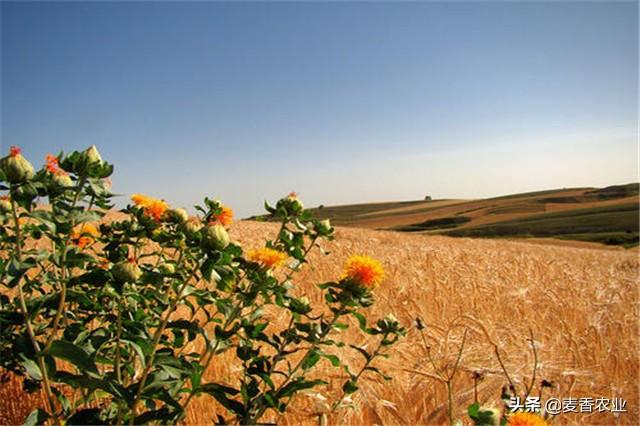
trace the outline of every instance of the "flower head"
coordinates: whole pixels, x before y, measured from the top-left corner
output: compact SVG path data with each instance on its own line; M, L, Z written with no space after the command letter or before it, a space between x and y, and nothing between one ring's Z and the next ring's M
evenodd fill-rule
M73 186L73 182L70 177L68 173L59 167L59 162L58 158L50 154L46 154L46 169L49 173L53 175L53 182L57 185L61 187L69 187Z
M11 202L9 196L3 195L5 196L0 196L0 213L7 213L11 211L12 211L12 207Z
M102 163L102 159L100 154L95 145L92 145L92 146L86 149L82 154L84 158L88 165L90 165Z
M8 182L13 183L20 183L32 178L34 174L33 166L22 156L20 147L15 146L11 146L8 155L0 160L0 169L4 174Z
M143 207L147 205L151 202L152 198L145 195L139 194L132 194L131 199L134 203L135 205Z
M222 204L220 208L220 213L216 214L212 214L209 219L209 223L218 223L228 228L232 223L234 214L232 209Z
M123 261L118 263L114 265L112 269L112 273L116 281L123 282L135 282L142 276L143 272L139 267L135 258L131 256L127 261Z
M360 285L371 289L377 287L384 277L384 271L380 262L368 256L362 255L352 255L345 264L343 279L348 279L354 281Z
M254 262L259 263L264 267L268 269L274 268L281 265L287 258L286 253L267 247L255 249L249 251L247 256L249 260Z
M160 221L164 213L169 207L167 203L162 200L157 199L143 195L139 194L135 194L130 197L134 204L142 208L146 214L154 218L155 220Z
M393 323L397 323L398 321L398 320L393 313L389 313L384 319L388 322Z
M230 243L230 239L225 227L218 223L214 223L206 226L203 230L203 242L205 246L211 249L218 250L222 250L226 248Z
M304 206L297 193L295 192L291 192L286 198L286 199L290 204L294 211L297 212L304 210Z
M47 154L45 158L46 164L46 168L48 172L55 175L56 174L61 173L59 172L65 173L64 171L59 168L59 159L51 154Z
M512 414L508 417L507 424L509 426L547 426L550 424L548 422L536 414L527 412L517 412Z
M287 215L296 216L304 210L304 206L302 202L298 197L297 193L291 191L286 197L282 198L278 201L276 205L276 209L281 209L285 211Z
M71 241L80 248L83 248L93 243L96 238L100 236L100 232L95 225L89 223L85 223L76 226L73 230L71 234Z
M198 217L194 216L188 218L184 225L184 228L186 232L190 234L194 234L198 232L202 227L203 226L201 221Z
M317 223L315 228L318 233L322 235L327 235L331 233L333 228L331 224L329 219L325 219L318 222Z

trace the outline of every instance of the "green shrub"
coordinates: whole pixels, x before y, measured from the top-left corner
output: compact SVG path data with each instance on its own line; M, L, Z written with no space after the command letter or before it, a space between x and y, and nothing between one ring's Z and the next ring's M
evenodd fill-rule
M3 369L25 376L27 389L44 389L45 405L32 412L26 423L78 424L177 423L194 397L207 394L227 410L217 421L255 424L270 412L284 412L294 394L326 383L308 375L322 358L346 372L342 397L357 390L362 373L383 374L372 365L405 331L392 315L370 323L363 310L374 303L374 289L384 275L379 262L364 256L351 257L341 278L319 285L325 300L324 307L313 307L307 298L292 295L294 276L320 241L333 239L331 223L312 218L294 193L278 201L275 207L265 205L270 217L280 222L280 230L274 239L266 239L264 247L247 252L226 233L232 222L232 211L218 201L205 198L193 218L183 209L173 209L164 201L135 194L122 219L106 222L103 217L112 207L109 177L114 167L103 160L94 146L83 152L48 157L46 166L36 172L16 147L0 163L0 189L4 194L0 204L0 278L4 288L0 296L0 350ZM375 352L352 346L366 359L363 369L353 373L330 349L344 345L340 331L347 327L344 317L356 317L360 330L377 342ZM205 382L202 375L216 358L230 352L243 372L237 383ZM288 320L288 327L274 330L263 313L267 307ZM190 342L201 341L203 352L185 351Z

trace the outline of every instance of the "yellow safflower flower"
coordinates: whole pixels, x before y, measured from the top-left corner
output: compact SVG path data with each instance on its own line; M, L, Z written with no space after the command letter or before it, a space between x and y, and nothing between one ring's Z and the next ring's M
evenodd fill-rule
M525 412L517 412L508 416L507 423L508 426L547 426L551 424L545 420L541 417L533 413Z
M264 268L270 269L279 266L286 260L288 256L284 253L280 251L266 247L255 249L249 251L247 256L250 261L256 262L261 264Z

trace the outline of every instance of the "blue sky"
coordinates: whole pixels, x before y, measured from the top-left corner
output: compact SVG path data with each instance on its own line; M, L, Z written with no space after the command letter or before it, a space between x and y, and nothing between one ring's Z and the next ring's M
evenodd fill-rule
M68 3L2 3L2 151L19 144L28 158L41 165L47 152L70 151L96 143L104 157L115 164L114 191L124 194L139 192L167 199L171 204L191 206L206 196L216 196L232 206L240 217L260 212L263 199L273 200L293 190L309 205L415 199L430 194L436 198L481 197L548 188L576 186L602 186L638 180L638 7L636 2L306 3L157 3L150 2Z

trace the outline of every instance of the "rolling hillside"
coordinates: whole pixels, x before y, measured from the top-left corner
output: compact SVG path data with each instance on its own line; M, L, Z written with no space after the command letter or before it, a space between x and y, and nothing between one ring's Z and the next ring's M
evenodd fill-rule
M638 183L599 188L573 188L524 193L485 199L468 200L452 199L425 201L412 201L320 207L312 209L318 217L331 219L335 225L391 230L416 233L444 234L451 236L478 237L537 237L601 243L629 247L638 245L639 211Z

